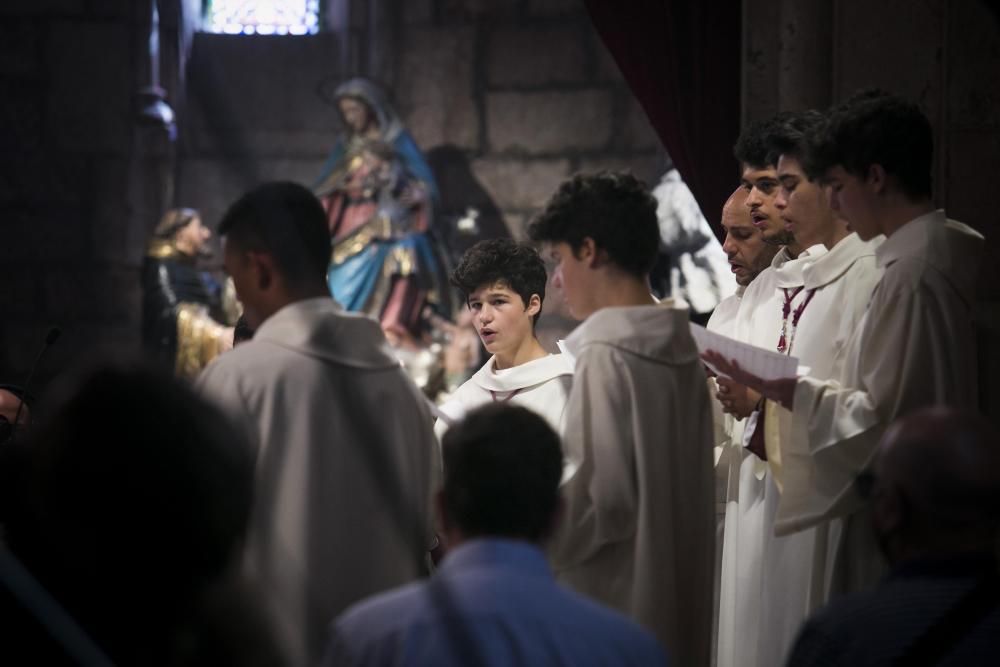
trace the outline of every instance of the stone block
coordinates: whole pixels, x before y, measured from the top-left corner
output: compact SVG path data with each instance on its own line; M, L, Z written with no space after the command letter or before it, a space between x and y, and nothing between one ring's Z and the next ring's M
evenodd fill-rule
M60 326L79 324L96 325L101 328L127 324L138 332L141 307L141 287L138 268L120 268L106 263L92 262L70 264L52 269L42 280L44 311L45 317Z
M491 195L497 206L503 211L526 210L533 210L543 205L569 173L569 161L564 159L546 160L528 160L493 158L475 160L472 165L473 172Z
M40 313L42 318L55 323L61 327L71 323L98 320L97 303L100 298L100 290L106 287L103 274L94 267L85 262L72 264L50 265L41 279L41 292Z
M26 244L24 223L20 220L12 220L7 211L0 211L4 221L5 236L15 239L15 243L5 243L0 250L0 259L3 263L4 271L4 279L0 281L0 306L4 314L4 326L0 327L0 334L23 330L17 323L24 320L30 320L37 316L39 311L38 286L40 269L45 265L17 251Z
M33 0L29 2L8 2L0 3L0 16L57 16L80 15L84 13L87 0Z
M530 0L529 6L528 10L531 16L546 17L574 15L578 15L585 16L586 14L582 0Z
M6 238L11 239L0 247L0 262L7 266L22 262L42 263L47 261L72 262L87 258L89 253L91 223L79 209L55 206L20 206L3 208L0 214Z
M514 212L503 213L504 223L511 237L516 240L523 242L527 240L527 225L530 218L527 214Z
M480 119L473 90L474 82L473 64L475 51L475 33L471 27L451 27L446 29L438 28L413 29L407 32L402 44L402 54L395 92L399 110L419 146L426 150L434 146L446 144L474 150L479 147Z
M948 120L950 124L966 128L985 127L1000 128L1000 68L1000 16L992 16L984 3L958 3L949 6L951 34L948 45Z
M199 33L195 38L190 64L185 122L181 130L184 151L222 155L267 154L285 156L306 152L319 157L332 148L339 126L338 114L331 98L332 91L340 77L336 69L339 56L335 36L328 34L290 38L263 36L236 36Z
M610 91L592 89L569 92L492 93L487 97L487 123L490 148L498 152L509 151L542 154L591 150L604 147L610 141L612 126L612 100Z
M39 73L41 64L40 51L37 47L41 39L42 32L37 21L9 19L0 23L0 74L7 76L35 76Z
M622 145L626 148L640 151L661 149L662 145L657 134L651 125L645 112L636 99L627 90L622 93L627 98L622 128Z
M0 205L22 204L31 205L64 205L71 208L84 206L89 200L88 190L91 174L88 159L79 154L40 151L4 156L12 167L0 171Z
M431 22L434 15L434 0L407 0L403 5L402 15L404 24L422 24Z
M128 191L131 173L129 160L117 158L103 158L95 161L93 168L92 209L94 218L90 233L90 242L91 256L98 261L127 262L137 266L140 258L140 248L144 248L148 239L147 229L137 230L135 234L130 233L131 218L127 198L122 195ZM136 250L130 252L130 241L133 236L142 237L133 244Z
M846 98L863 87L876 86L900 94L920 104L930 117L932 124L937 124L941 108L943 75L940 52L943 47L941 24L944 20L944 4L936 0L885 0L876 4L862 0L846 0L835 4L835 21L840 28L834 31L841 36L836 44L833 61L835 102Z
M744 126L750 122L767 118L777 112L781 106L778 71L780 67L780 44L781 4L770 0L743 0L745 23L742 32L742 107L741 122Z
M491 87L535 87L550 84L582 82L585 78L586 60L583 32L575 22L562 22L556 25L537 27L503 27L495 30L490 34L487 61L487 78Z
M44 109L42 86L35 80L23 81L5 78L0 80L0 99L4 100L0 108L0 150L15 153L32 153L39 150L42 140Z
M104 322L88 321L75 321L60 325L63 330L63 334L58 345L52 347L37 375L40 391L45 392L45 386L54 380L59 380L62 369L84 366L92 366L104 360L111 362L140 358L142 352L140 342L140 316L136 313L133 321L112 324ZM43 336L45 327L37 327ZM31 348L26 348L32 353Z
M600 36L592 27L590 30L590 45L596 65L596 80L603 82L612 82L616 83L623 82L624 78L618 66L611 53L605 45Z
M947 147L947 180L944 184L944 197L938 197L940 203L944 205L950 217L970 225L986 237L984 257L996 257L1000 252L1000 221L996 219L994 191L996 187L996 175L1000 173L1000 134L995 130L962 130L954 129L949 133ZM1000 265L993 261L984 261L980 268L979 292L982 297L1000 300Z
M87 7L88 16L98 16L106 18L119 18L145 21L150 11L138 5L141 4L135 0L89 0Z
M131 115L133 94L136 88L133 67L132 39L127 24L62 22L52 27L47 44L46 66L50 72L46 124L54 145L70 150L125 154L128 150L133 121Z
M439 15L450 21L465 21L478 18L501 19L511 19L519 16L519 3L508 0L440 0L440 6Z
M177 186L177 199L184 205L200 210L205 224L214 229L229 206L250 189L266 181L283 180L297 182L309 187L318 175L323 159L274 159L181 157L180 174Z

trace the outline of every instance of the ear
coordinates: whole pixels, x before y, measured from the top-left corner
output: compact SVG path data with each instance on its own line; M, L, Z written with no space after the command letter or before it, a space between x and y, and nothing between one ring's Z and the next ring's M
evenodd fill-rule
M880 194L885 190L887 179L887 175L885 169L879 164L873 164L869 166L866 176L866 182L873 190L876 194Z
M249 264L250 270L258 290L268 290L275 282L277 274L275 267L273 258L271 254L251 251L247 253L247 260Z
M540 296L537 294L532 294L529 300L525 311L528 316L532 317L540 312L542 304Z
M575 254L577 259L583 262L590 268L596 268L599 258L598 249L594 240L590 237L584 237L580 246L576 249Z

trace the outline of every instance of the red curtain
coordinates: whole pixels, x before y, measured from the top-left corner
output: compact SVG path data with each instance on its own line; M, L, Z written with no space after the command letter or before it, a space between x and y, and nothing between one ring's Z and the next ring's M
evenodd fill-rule
M741 64L740 38L741 28L741 2L737 0L585 0L590 18L683 178L690 188L706 217L717 230L722 205L737 185L738 168L731 151L739 132Z

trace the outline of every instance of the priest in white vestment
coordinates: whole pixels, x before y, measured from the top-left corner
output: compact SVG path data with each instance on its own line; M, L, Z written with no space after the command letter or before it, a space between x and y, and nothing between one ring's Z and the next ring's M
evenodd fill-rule
M753 223L746 203L749 193L741 184L732 194L723 207L721 221L725 236L722 247L726 254L737 286L735 293L723 299L715 309L706 326L708 330L730 337L734 337L739 306L744 292L762 270L767 269L779 246L765 242ZM713 617L713 653L717 637L719 600L727 501L730 497L736 503L739 469L743 458L742 421L724 412L719 400L712 400L713 422L715 429L716 499L716 555L713 604L716 611ZM711 377L707 380L711 396L719 392L715 379Z
M252 340L217 358L198 378L200 392L224 406L247 430L256 448L257 468L255 498L245 553L246 572L259 587L269 619L292 665L316 664L321 655L329 622L349 605L369 595L419 578L431 537L431 499L439 478L439 462L430 413L420 393L394 357L376 320L346 312L330 297L325 277L330 245L323 208L307 189L288 183L262 185L234 204L219 225L225 248L224 265L234 282L249 325L257 330Z
M553 568L562 583L626 613L652 631L680 665L706 665L710 660L713 553L712 429L710 399L690 331L687 305L670 300L657 304L648 290L648 272L654 261L657 240L656 205L638 180L628 174L579 175L563 184L528 230L534 240L543 241L556 265L552 283L562 291L573 316L585 320L566 340L566 347L576 360L574 382L567 409L564 446L575 471L564 484L565 517L549 551Z

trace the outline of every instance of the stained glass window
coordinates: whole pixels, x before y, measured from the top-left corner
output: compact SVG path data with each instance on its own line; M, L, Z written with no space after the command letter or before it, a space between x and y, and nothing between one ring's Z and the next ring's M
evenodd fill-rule
M211 0L207 7L206 30L210 32L232 34L294 35L315 34L319 28L319 0Z

